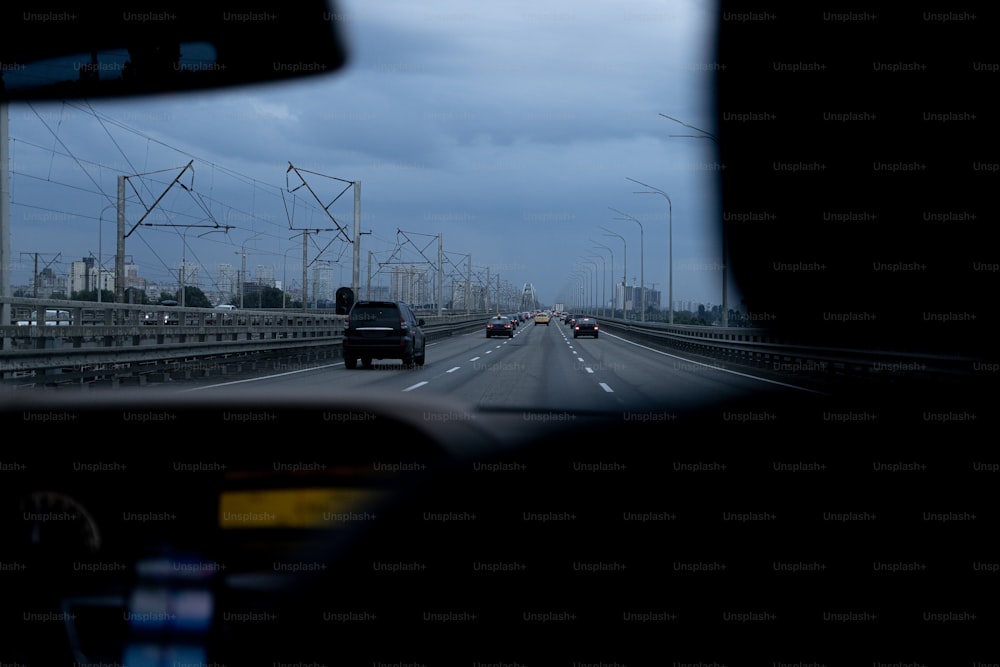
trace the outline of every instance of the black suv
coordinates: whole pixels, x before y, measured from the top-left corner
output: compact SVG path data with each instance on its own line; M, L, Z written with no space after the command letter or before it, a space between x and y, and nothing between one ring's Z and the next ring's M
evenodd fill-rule
M581 336L593 336L595 339L599 337L597 320L589 317L581 317L575 319L575 323L573 325L573 335L575 339Z
M370 367L373 359L399 359L408 367L414 364L421 366L425 363L425 337L421 328L425 320L417 318L409 306L401 302L381 301L358 301L352 307L347 317L343 340L343 355L345 367L349 369L356 368L359 358L365 367Z

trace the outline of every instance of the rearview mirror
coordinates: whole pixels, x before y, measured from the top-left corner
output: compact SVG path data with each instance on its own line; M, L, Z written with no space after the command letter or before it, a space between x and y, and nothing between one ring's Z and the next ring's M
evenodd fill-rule
M339 26L339 15L329 0L300 0L275 6L211 1L179 6L172 2L159 8L118 1L97 4L66 3L62 4L12 3L0 10L0 100L93 98L183 91L284 80L337 71L346 63L346 50Z

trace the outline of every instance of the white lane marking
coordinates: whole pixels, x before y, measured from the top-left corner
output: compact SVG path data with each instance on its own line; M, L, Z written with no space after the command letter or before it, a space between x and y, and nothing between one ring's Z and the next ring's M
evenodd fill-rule
M177 393L185 393L204 390L214 388L254 382L280 377L293 375L331 368L338 366L342 366L343 362L336 363L284 372L257 377L211 384L180 390Z
M810 389L790 384L724 368L696 361L668 353L645 346L605 332L605 334L623 342L660 355L669 357L700 366L721 372L739 376L806 392L825 395L825 392Z
M423 381L416 384L406 388L402 391L407 392L408 392L416 389L429 383L427 381Z
M592 374L594 373L593 369L589 367L585 367L586 372L590 374Z
M608 393L614 393L612 389L607 384L602 382L598 385Z
M468 361L473 362L474 362L481 358L477 356L478 357L474 357Z
M451 373L456 371L460 369L460 367L456 366L445 372L447 373Z

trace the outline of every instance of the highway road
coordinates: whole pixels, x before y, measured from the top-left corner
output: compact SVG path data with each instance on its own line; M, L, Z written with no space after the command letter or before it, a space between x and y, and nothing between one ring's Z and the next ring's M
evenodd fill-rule
M571 330L563 324L539 325L528 323L520 325L512 338L486 338L484 331L476 330L428 342L427 361L424 367L405 368L396 360L376 361L371 369L346 370L341 362L305 368L289 367L250 378L173 383L170 388L174 391L225 394L250 386L261 392L277 395L286 391L314 395L374 392L387 396L399 394L457 398L479 410L526 410L551 413L602 414L660 410L668 420L672 410L681 413L710 403L728 403L776 392L814 393L812 389L744 370L725 368L684 355L664 352L603 331L599 338L573 338Z

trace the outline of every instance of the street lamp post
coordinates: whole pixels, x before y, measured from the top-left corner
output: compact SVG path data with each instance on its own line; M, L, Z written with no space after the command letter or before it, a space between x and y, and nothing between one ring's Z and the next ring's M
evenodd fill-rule
M592 266L593 268L593 285L587 285L591 292L591 300L590 307L594 308L594 313L596 316L596 305L598 297L597 294L597 280L598 274L597 272L598 266L596 262L588 261L583 261L582 263L587 265L586 269L588 272L588 278Z
M593 309L593 314L597 315L597 262L587 262L588 265L587 270L589 271L592 266L594 270L594 282L590 294L590 302Z
M718 145L718 138L714 135L702 129L698 128L666 114L660 113L659 115L696 131L701 134L695 135L671 135L669 136L676 137L703 138L712 140Z
M668 268L668 295L669 317L668 322L673 325L674 317L674 312L672 292L673 279L672 260L672 201L667 193L659 189L628 177L626 179L647 188L651 191L645 192L638 192L642 194L658 194L664 197L668 202L668 239L669 245Z
M580 295L577 307L573 310L582 312L584 310L585 294L585 282L587 278L584 274L581 269L578 268L570 274L570 278L575 279L579 284L579 291Z
M590 257L601 260L601 315L603 318L606 314L607 299L606 301L606 275L607 265L604 257L600 255L587 255Z
M282 309L286 308L286 300L288 288L286 283L287 269L287 261L288 253L294 251L298 251L299 248L293 247L286 250L283 255L283 263L282 286Z
M257 233L245 240L241 245L241 271L239 280L240 304L240 309L244 309L244 285L246 278L246 244L253 239L262 235L262 233Z
M614 253L610 248L591 239L595 246L603 249L608 251L610 255L611 259L611 277L614 278ZM616 299L614 287L613 286L612 293L612 317L615 313L615 307ZM601 258L603 259L603 255Z
M728 255L728 244L724 227L722 230L723 241L722 260L722 318L721 325L724 327L728 326L728 279L727 275ZM673 137L682 137L708 139L714 142L718 147L719 143L718 138L713 134L700 128L694 126L666 114L660 113L659 115L669 120L673 121L700 133L696 135L669 135ZM640 183L646 187L651 187L645 185ZM655 188L650 188L655 191Z
M186 298L185 300L186 288L185 282L186 274L186 234L191 228L200 227L204 227L204 225L187 225L182 233L182 259L179 274L179 283L180 287L178 300L181 307L186 306ZM198 235L200 238L214 232L224 232L228 233L229 226L224 226L217 229L213 229Z
M624 237L606 228L600 227L605 231L607 236L614 236L620 239L623 244L623 278L622 282L623 292L623 319L625 316L625 305L626 301L624 288L627 275L627 244Z
M584 311L590 311L593 301L593 288L591 276L591 267L581 263L582 277L581 279L584 287Z
M611 210L623 216L623 218L635 222L639 225L640 229L640 300L641 306L640 321L644 322L646 318L645 307L645 293L644 270L644 231L642 223L636 218L611 207Z

